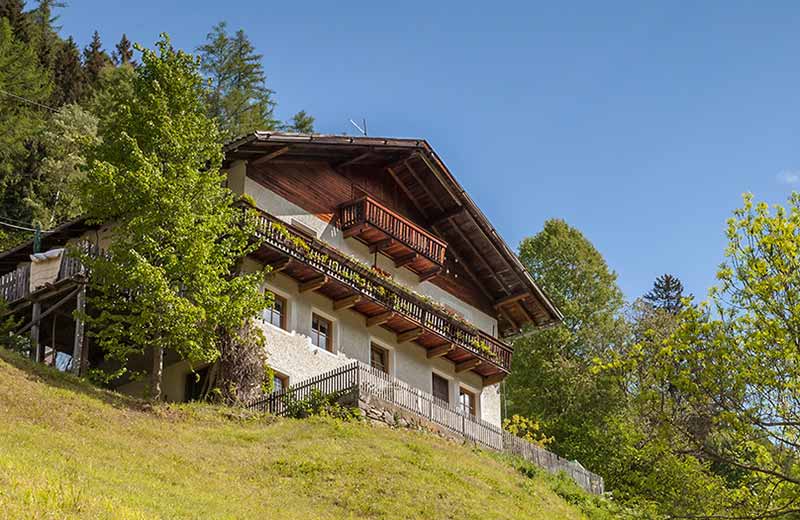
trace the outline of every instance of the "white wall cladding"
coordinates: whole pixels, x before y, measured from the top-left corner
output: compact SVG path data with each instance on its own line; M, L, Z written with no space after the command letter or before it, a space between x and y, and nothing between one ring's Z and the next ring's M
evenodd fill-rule
M269 357L268 364L275 370L289 376L291 384L333 369L352 360L359 360L365 363L370 363L370 345L374 342L389 351L389 368L390 374L426 392L432 392L432 374L433 370L450 380L450 402L454 404L458 401L459 385L479 394L478 413L483 419L498 425L500 421L499 396L495 385L482 392L482 381L479 375L472 372L455 373L453 363L445 359L428 359L424 348L414 343L397 344L396 335L381 327L366 328L365 317L353 310L333 311L332 301L320 294L312 292L298 294L296 282L287 276L278 273L269 275L265 288L287 299L286 317L287 331L268 324L261 322L265 335ZM313 312L332 320L334 353L325 351L312 345L309 337ZM249 258L243 266L246 271L253 271L261 266Z
M245 191L255 200L258 207L290 224L295 221L315 231L318 237L337 249L360 260L369 264L373 263L374 255L370 254L367 246L354 239L344 239L341 230L294 204L248 177L245 181ZM392 274L396 281L412 289L454 309L470 322L488 334L495 336L497 331L497 320L428 281L419 283L416 275L408 269L395 267L393 261L379 253L377 264L383 270Z

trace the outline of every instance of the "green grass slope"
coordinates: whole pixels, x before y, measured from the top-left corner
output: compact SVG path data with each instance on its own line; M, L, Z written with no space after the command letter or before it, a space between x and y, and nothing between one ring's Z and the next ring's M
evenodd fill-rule
M44 367L37 366L0 349L0 515L4 518L82 518L137 519L166 518L271 518L334 519L338 518L571 519L585 518L584 514L553 492L553 482L535 473L529 478L505 460L422 433L320 419L302 421L248 416L236 410L199 405L161 406L152 409L140 402L94 388Z

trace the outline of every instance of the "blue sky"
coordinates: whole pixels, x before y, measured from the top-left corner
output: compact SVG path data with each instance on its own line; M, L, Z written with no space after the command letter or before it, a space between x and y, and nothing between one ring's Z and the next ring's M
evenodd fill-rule
M131 39L151 46L161 31L169 32L178 47L196 48L214 23L226 19L232 29L243 28L262 54L282 119L303 108L317 118L316 130L328 133L356 133L348 120L366 118L370 135L426 137L506 239L515 248L523 237L537 233L546 218L560 217L584 232L619 275L620 286L631 299L648 290L655 276L668 271L680 277L689 291L704 296L722 256L724 223L746 190L771 203L784 201L793 188L800 189L800 2L479 2L282 2L250 1L228 2L73 0L61 14L62 34L72 34L83 47L97 28L109 50L124 31Z

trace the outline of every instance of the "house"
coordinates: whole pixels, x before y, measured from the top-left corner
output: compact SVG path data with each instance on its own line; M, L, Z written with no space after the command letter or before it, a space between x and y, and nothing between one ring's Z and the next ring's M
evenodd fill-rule
M558 310L531 278L517 258L428 143L424 140L257 132L229 143L225 148L228 188L255 202L261 245L243 264L247 271L272 266L264 288L275 294L275 305L260 317L277 388L285 387L357 360L429 394L464 413L499 426L501 418L499 384L512 370L513 350L505 339L528 324L544 328L561 320ZM43 253L33 254L31 242L0 254L0 294L24 323L20 330L30 331L36 357L80 371L102 359L87 343L82 323L72 318L72 311L85 305L85 285L80 284L81 268L60 251L66 242L89 242L99 248L107 238L107 230L87 225L80 219L62 225L43 238ZM198 377L185 362L168 358L163 387L168 400L189 400L199 387ZM131 382L120 386L119 391L138 393L144 384Z

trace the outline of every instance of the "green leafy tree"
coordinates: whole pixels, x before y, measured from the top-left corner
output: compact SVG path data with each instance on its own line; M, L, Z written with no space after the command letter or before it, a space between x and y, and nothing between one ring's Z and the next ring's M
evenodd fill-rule
M150 398L160 399L164 351L171 351L193 363L213 362L220 357L220 338L238 337L242 327L266 305L266 299L258 292L263 273L232 275L239 260L254 246L250 239L253 230L247 225L241 226L241 211L235 208L233 194L223 186L224 175L220 172L222 153L216 126L208 117L202 101L205 93L197 62L191 55L173 49L167 36L163 35L155 51L141 48L141 65L134 71L133 97L111 97L114 107L107 119L101 118L99 128L100 142L89 154L89 169L83 185L85 210L93 221L114 224L107 255L86 259L92 271L89 305L97 311L87 317L94 338L107 355L123 364L133 355L151 354Z
M209 115L219 122L223 139L228 139L258 130L276 129L279 125L273 114L275 103L273 99L273 91L267 87L267 80L262 63L263 56L257 53L243 30L239 30L233 35L228 34L226 22L219 22L209 33L204 44L198 47L201 60L201 69L210 82L207 100Z
M596 358L604 358L609 350L615 349L627 339L627 328L622 318L623 296L616 283L616 275L608 267L602 256L580 232L561 220L548 220L540 233L523 241L520 247L520 259L535 278L544 286L565 317L562 325L539 331L532 331L514 341L514 368L506 383L508 413L525 416L540 422L543 435L554 438L553 448L566 457L579 460L589 467L600 468L614 442L606 436L608 419L623 407L622 390L613 377L592 370Z
M652 290L643 296L644 300L648 302L655 307L666 311L673 314L677 314L683 306L682 301L684 297L683 290L683 285L680 279L669 274L665 274L658 277L655 281Z
M113 58L114 64L118 66L132 64L133 52L133 48L131 43L124 32L113 53Z
M18 40L26 43L30 43L32 33L30 17L25 12L25 2L22 0L2 0L0 3L0 18L6 18L10 24L12 32Z
M792 194L787 207L777 206L772 210L765 204L754 204L750 195L746 195L744 204L728 222L726 257L717 274L718 284L711 290L709 301L682 310L676 331L641 363L650 380L669 384L668 398L653 392L651 407L664 435L682 447L682 457L703 463L707 474L723 479L725 483L718 491L719 500L713 506L694 511L694 515L745 518L795 517L800 496L800 462L798 450L800 435L800 399L797 385L800 380L800 213L800 194Z
M102 42L98 31L94 31L91 42L84 50L84 57L83 64L85 77L88 84L91 88L97 87L102 70L111 64L111 60L106 52L102 49Z

